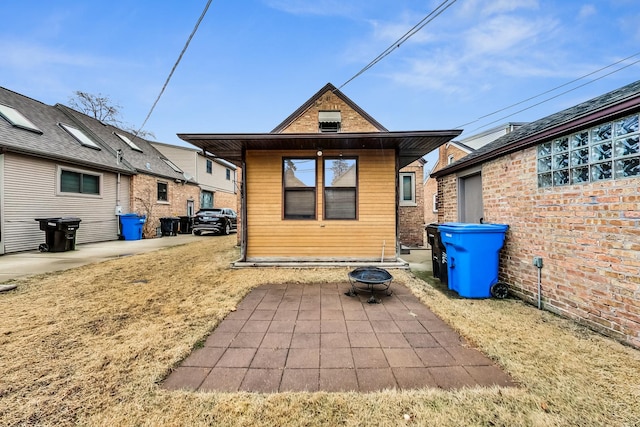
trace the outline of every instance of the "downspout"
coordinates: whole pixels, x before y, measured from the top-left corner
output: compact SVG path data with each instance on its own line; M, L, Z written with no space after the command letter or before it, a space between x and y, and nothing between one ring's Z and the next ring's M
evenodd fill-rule
M240 183L241 201L242 204L241 209L242 231L241 242L241 261L246 263L247 257L247 243L248 239L247 236L248 232L247 215L247 191L245 183L247 182L247 172L244 151L243 149L242 172L242 179Z

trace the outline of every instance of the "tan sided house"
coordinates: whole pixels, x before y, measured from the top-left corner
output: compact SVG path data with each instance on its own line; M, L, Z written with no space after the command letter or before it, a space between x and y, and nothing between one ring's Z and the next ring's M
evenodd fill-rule
M509 228L500 261L500 280L508 283L512 292L527 301L537 304L542 308L570 318L629 344L640 348L640 80L611 92L523 126L432 174L438 180L439 222L463 220L466 211L474 210L488 222L508 224ZM478 184L480 198L467 194L468 179Z
M269 134L179 134L180 138L197 146L214 156L225 159L241 167L244 176L240 217L244 228L242 238L242 262L258 265L273 262L396 262L399 248L398 220L399 210L399 171L419 159L427 153L460 134L460 130L389 132L331 84L327 84Z

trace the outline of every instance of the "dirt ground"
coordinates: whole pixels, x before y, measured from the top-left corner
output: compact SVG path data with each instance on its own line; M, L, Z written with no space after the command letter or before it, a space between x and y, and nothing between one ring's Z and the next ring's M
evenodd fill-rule
M389 390L372 393L279 393L275 394L170 392L162 389L158 385L216 326L252 288L267 283L319 283L347 281L347 269L230 269L230 263L240 255L233 236L213 236L200 242L17 281L19 289L0 294L0 425L113 425L332 426L336 425L531 426L640 426L640 352L515 299L495 300L471 300L455 298L432 280L428 274L394 270L394 286L403 285L466 338L509 373L520 388L471 388L449 391L429 388L409 391Z

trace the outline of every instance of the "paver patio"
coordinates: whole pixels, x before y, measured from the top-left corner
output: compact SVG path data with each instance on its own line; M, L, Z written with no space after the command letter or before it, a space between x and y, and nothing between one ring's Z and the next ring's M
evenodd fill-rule
M515 386L509 376L479 351L469 346L454 330L441 320L402 285L392 284L393 295L378 294L381 304L367 304L368 294L362 293L352 298L344 294L351 286L346 282L325 284L289 284L265 285L251 291L233 312L224 319L206 340L203 347L195 350L171 373L163 384L164 389L231 392L340 391L373 391L385 389L413 389L427 387L451 389L467 386Z

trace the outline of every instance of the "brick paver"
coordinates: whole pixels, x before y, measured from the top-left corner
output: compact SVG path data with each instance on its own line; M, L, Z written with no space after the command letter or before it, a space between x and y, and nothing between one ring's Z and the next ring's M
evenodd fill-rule
M179 390L234 392L241 391L268 393L293 391L366 392L388 389L415 389L427 387L449 389L471 386L516 386L509 376L478 350L471 347L447 324L440 319L401 285L392 284L393 295L378 294L379 304L367 304L369 295L361 293L352 297L344 295L351 285L346 282L323 284L287 284L265 285L254 290L245 297L236 310L228 315L209 336L202 347L194 350L168 377L163 384L164 389Z

